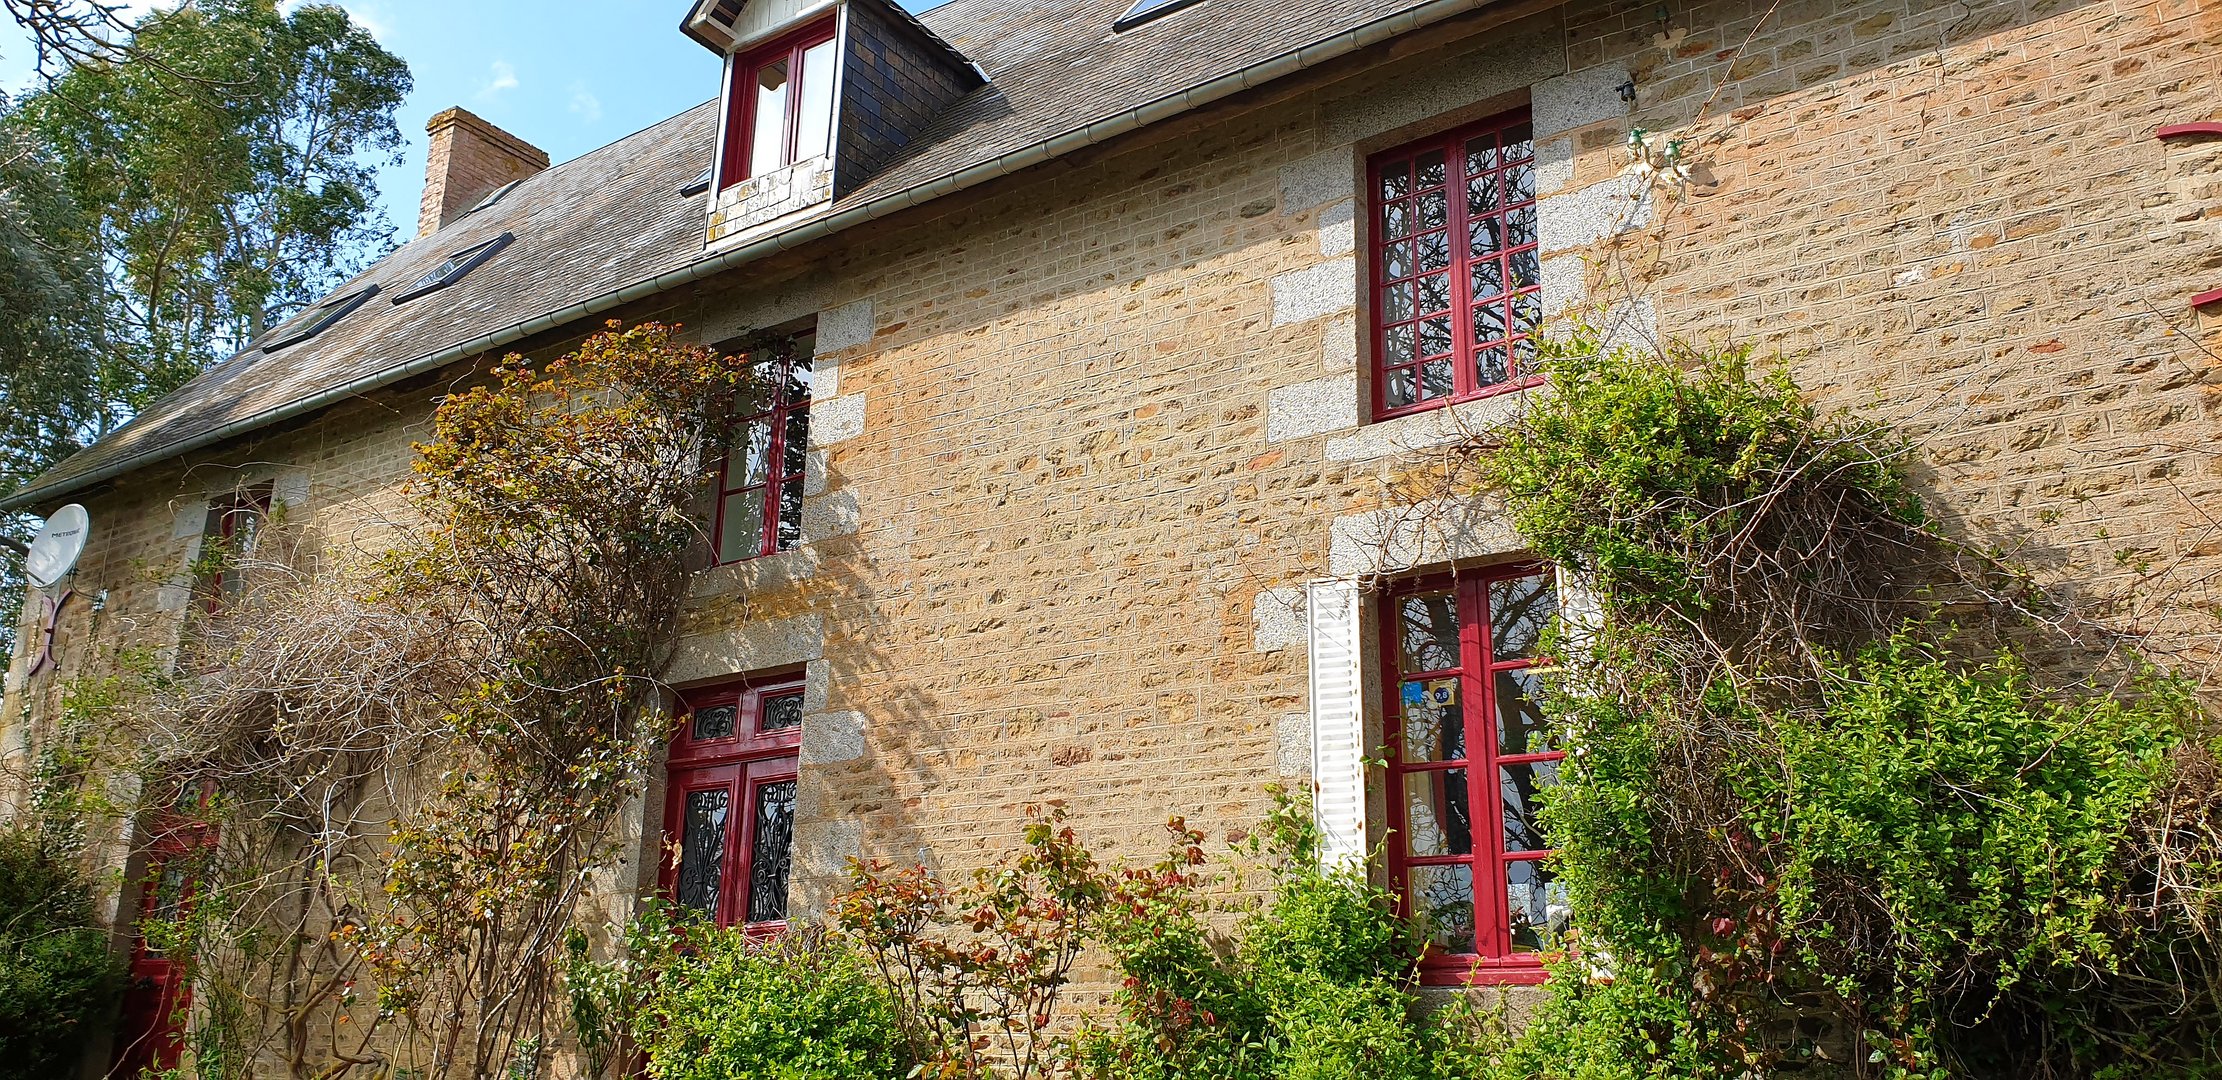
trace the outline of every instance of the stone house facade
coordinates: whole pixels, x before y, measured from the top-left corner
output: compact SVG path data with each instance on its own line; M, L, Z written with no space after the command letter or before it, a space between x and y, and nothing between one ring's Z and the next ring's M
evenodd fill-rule
M1809 3L1456 0L955 0L914 19L880 0L727 0L688 12L686 32L731 58L720 99L571 162L543 169L526 144L466 115L442 114L420 237L312 311L6 502L36 512L80 501L96 525L58 616L29 599L0 717L0 753L19 776L69 679L110 639L185 619L213 502L261 485L335 557L375 551L438 393L503 351L556 356L606 319L679 321L706 343L767 326L804 334L805 387L761 426L768 465L721 487L719 563L700 572L672 671L694 724L643 805L626 894L664 887L744 923L817 911L853 855L971 868L1011 846L1025 805L1059 798L1113 856L1148 852L1168 814L1232 837L1261 817L1270 782L1309 782L1335 856L1390 852L1382 868L1435 927L1441 981L1535 982L1537 940L1559 915L1526 809L1552 762L1521 744L1530 622L1554 602L1550 578L1487 505L1414 524L1386 483L1451 432L1478 428L1547 389L1522 374L1536 325L1578 313L1626 341L1736 342L1783 354L1820 402L1889 419L1914 438L1923 490L1964 536L2015 550L2055 584L2104 602L2183 663L2207 663L2222 550L2222 390L2222 136L2222 9L2193 0ZM1631 170L1631 133L1655 149L1679 138L1687 178ZM726 831L721 852L688 840L716 806ZM1405 747L1392 772L1365 763L1393 739Z

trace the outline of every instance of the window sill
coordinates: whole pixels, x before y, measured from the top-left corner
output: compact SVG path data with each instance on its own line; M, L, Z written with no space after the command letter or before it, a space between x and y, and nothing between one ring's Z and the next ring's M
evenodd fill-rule
M806 581L816 573L820 561L812 545L806 543L795 548L769 555L707 567L693 575L689 593L692 600L707 600L730 595L745 594L777 589Z
M1532 960L1513 958L1448 957L1438 960L1423 961L1420 973L1420 984L1431 987L1453 987L1535 986L1544 984L1549 974L1541 958Z
M1404 453L1423 451L1484 431L1512 418L1525 404L1527 392L1543 385L1546 380L1539 377L1491 388L1489 392L1461 399L1433 402L1372 421L1347 434L1327 439L1325 454L1329 461L1362 461Z
M1522 391L1541 384L1545 381L1541 375L1532 375L1523 378L1510 380L1463 396L1434 399L1393 409L1377 409L1373 417L1374 423L1425 413Z

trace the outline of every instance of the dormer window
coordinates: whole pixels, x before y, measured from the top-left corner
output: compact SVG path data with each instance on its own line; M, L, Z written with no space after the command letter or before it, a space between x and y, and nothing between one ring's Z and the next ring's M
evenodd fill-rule
M829 151L833 123L838 51L835 44L835 21L827 19L734 58L726 142L721 172L723 188L825 155Z

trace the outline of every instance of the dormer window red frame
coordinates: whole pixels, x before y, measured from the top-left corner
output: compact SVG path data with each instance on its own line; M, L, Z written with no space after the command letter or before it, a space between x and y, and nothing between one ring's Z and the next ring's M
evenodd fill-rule
M838 59L835 21L829 17L736 56L731 66L726 135L720 166L721 189L827 153L830 148Z

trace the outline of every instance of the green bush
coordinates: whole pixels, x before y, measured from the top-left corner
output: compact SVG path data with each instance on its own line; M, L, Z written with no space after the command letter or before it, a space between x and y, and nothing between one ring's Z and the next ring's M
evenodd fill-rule
M94 925L91 891L73 866L29 829L0 831L0 1080L52 1080L75 1075L86 1040L110 1022L120 987L120 967L110 953L107 933Z
M633 1038L644 1048L652 1075L672 1080L900 1080L911 1068L889 991L848 948L807 930L768 941L753 941L741 931L689 927L686 948L657 974L654 988L634 1027Z
M1276 870L1270 904L1240 920L1233 941L1218 941L1209 933L1195 854L1128 875L1099 932L1123 976L1117 1024L1085 1031L1074 1043L1081 1074L1101 1080L1451 1080L1466 1074L1450 1070L1444 1033L1421 1010L1414 982L1420 937L1396 912L1393 898L1354 870L1319 870L1307 806L1286 796L1260 832L1271 839L1258 850ZM1196 853L1195 834L1176 821L1177 849Z

